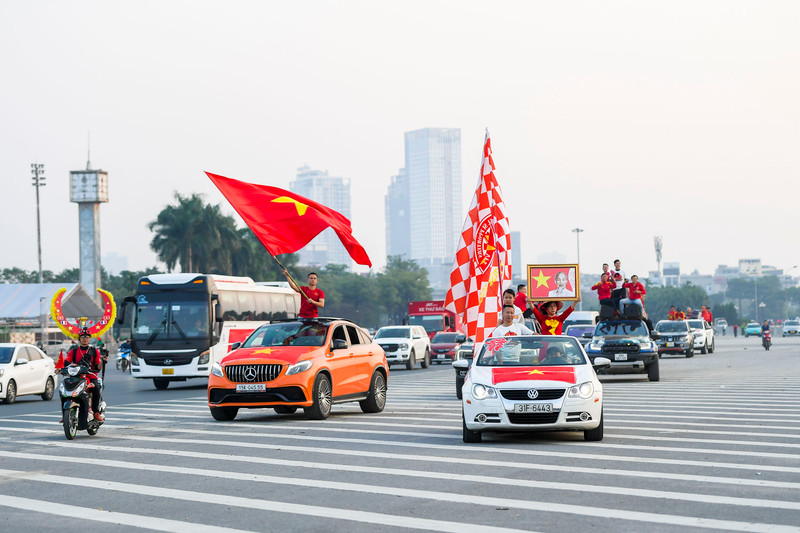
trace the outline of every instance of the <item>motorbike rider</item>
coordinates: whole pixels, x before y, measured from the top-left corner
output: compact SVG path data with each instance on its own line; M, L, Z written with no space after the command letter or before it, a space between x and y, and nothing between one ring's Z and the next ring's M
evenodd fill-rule
M768 335L770 332L770 325L768 321L769 320L764 320L764 321L761 327L761 332L762 338L766 332Z
M64 359L64 365L77 364L89 367L91 371L96 374L101 371L107 360L108 355L102 356L97 348L90 345L91 335L89 331L86 327L82 327L79 332L79 344L71 348L67 353ZM91 406L94 413L94 419L103 422L104 418L100 411L101 390L96 376L89 380L94 387L90 391L91 399Z

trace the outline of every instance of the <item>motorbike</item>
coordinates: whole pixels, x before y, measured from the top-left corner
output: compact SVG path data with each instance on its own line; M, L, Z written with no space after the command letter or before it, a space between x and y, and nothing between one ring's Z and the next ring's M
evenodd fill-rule
M118 351L116 361L116 366L117 370L121 370L125 372L129 371L130 367L130 348L119 348Z
M96 420L90 415L91 401L90 393L93 393L94 384L90 383L90 379L96 379L101 391L94 391L101 395L99 406L101 415L105 413L106 403L102 400L102 381L88 366L73 364L62 369L61 373L65 377L59 387L62 410L62 421L65 435L68 440L74 439L78 430L86 430L89 435L95 435L103 422Z
M762 335L762 345L767 351L769 350L772 343L771 340L771 334L769 331L765 331Z

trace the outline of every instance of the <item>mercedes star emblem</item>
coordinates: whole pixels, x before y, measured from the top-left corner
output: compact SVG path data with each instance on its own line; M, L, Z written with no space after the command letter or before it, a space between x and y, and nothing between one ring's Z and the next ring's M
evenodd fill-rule
M244 374L245 379L250 382L254 381L256 378L256 370L254 367L250 366L245 369Z

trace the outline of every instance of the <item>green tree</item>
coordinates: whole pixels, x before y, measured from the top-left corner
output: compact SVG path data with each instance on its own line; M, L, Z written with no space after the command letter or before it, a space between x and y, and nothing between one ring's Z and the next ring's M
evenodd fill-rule
M380 296L389 324L401 324L408 314L408 302L430 300L431 296L431 290L429 286L427 270L419 266L415 261L403 259L402 256L389 256L383 273L378 275L377 279L380 290Z
M658 287L648 286L645 301L645 307L649 318L654 324L659 320L666 319L671 305L684 310L689 306L697 310L703 305L709 305L709 297L702 288L688 284L679 287Z

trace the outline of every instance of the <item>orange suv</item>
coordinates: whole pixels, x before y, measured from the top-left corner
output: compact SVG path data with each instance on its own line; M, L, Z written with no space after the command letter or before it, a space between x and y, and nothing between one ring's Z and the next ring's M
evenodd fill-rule
M309 419L326 419L334 403L358 401L363 412L371 413L381 412L385 405L389 370L384 351L359 327L348 320L320 318L277 322L263 325L257 329L240 345L234 344L234 350L220 362L213 365L208 385L208 404L213 418L221 421L234 420L240 408L273 408L277 413L291 414L301 406Z

